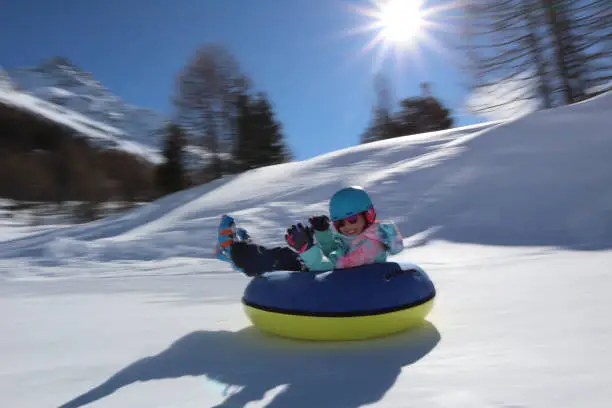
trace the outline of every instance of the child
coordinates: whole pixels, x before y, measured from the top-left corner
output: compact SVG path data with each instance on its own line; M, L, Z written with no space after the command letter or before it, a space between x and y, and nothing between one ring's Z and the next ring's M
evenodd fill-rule
M393 222L376 222L376 213L370 197L362 187L349 187L339 190L332 198L329 205L331 219L324 215L309 218L311 227L305 227L300 223L289 228L285 236L286 241L291 249L286 247L268 248L259 246L247 241L224 237L235 237L241 232L233 233L220 227L220 243L218 247L219 259L232 260L236 268L250 276L272 270L313 271L325 271L335 269L348 268L378 262L385 262L388 253L397 254L403 249L402 236ZM336 231L331 230L331 222Z

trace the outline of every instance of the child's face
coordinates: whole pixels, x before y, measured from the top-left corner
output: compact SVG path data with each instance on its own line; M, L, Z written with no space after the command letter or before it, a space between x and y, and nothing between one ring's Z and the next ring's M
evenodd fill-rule
M366 222L365 218L363 214L359 214L354 216L349 217L337 222L336 225L339 232L345 235L350 236L358 235L363 232L365 228Z

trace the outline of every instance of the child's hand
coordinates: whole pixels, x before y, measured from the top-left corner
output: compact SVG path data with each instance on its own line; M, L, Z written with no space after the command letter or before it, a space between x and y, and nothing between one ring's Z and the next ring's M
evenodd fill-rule
M319 216L314 216L308 219L311 225L315 230L320 231L326 231L329 229L330 225L330 219L326 215L323 215Z
M312 247L314 242L313 237L313 233L312 229L305 227L301 223L294 225L288 229L285 238L288 245L299 253L303 253Z

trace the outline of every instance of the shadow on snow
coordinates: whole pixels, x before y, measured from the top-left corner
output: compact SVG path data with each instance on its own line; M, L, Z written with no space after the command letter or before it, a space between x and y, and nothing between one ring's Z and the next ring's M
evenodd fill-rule
M76 408L94 402L136 382L192 376L205 376L209 379L231 386L237 386L240 390L230 395L217 407L243 407L250 402L262 399L267 392L279 386L285 385L285 389L274 397L267 407L356 407L379 401L396 381L403 368L416 362L428 354L440 341L440 334L433 324L425 321L422 326L400 334L368 341L333 343L302 342L267 336L252 327L237 332L223 331L197 331L180 338L159 354L138 360L119 371L103 383L61 406L61 408Z

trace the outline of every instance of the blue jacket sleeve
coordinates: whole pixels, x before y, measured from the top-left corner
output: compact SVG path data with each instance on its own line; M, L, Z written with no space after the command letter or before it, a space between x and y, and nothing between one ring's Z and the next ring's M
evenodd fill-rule
M393 255L400 253L404 248L403 242L403 238L400 232L395 223L388 221L386 222L382 222L378 224L378 230L381 235L389 253Z
M335 263L335 258L332 253L330 255L332 259L325 257L322 250L318 245L314 245L309 249L299 255L302 260L306 266L310 271L326 271L334 269Z
M325 231L320 231L314 230L314 236L318 245L322 251L325 256L329 256L332 252L338 250L339 248L338 242L334 238L333 232L330 228Z

